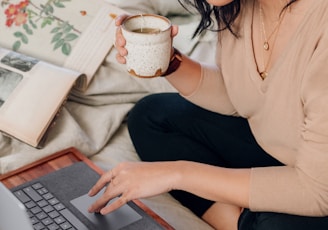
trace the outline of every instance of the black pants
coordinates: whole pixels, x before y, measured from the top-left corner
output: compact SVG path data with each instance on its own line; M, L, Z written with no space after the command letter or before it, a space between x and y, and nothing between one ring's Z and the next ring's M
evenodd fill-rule
M249 127L247 120L237 117L225 116L205 110L189 102L176 93L162 93L148 96L139 101L129 114L128 121L128 126L130 135L137 152L142 160L147 161L163 161L186 160L204 163L212 165L233 168L245 168L265 166L278 166L283 164L273 158L264 151L256 142ZM275 229L279 230L288 229L323 229L328 230L328 218L311 218L272 213L254 213L246 209L241 216L239 223L240 229ZM213 202L182 191L171 191L172 197L173 196L197 215L201 217L213 203ZM309 219L314 225L304 227L303 222L309 223ZM200 180L203 178L195 178L195 180ZM321 225L326 228L320 228Z

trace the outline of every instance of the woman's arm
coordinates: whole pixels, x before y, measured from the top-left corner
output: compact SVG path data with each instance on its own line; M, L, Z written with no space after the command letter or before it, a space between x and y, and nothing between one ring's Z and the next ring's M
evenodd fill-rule
M119 164L118 166L107 172L102 176L90 191L88 195L93 196L109 183L105 192L89 209L90 212L99 212L102 214L106 214L122 206L131 200L154 196L166 192L173 190L183 190L211 200L242 207L248 207L249 193L250 173L250 169L228 169L199 163L184 161L176 161L174 162L128 162ZM114 202L106 207L108 201L118 196L121 196Z
M185 55L182 55L182 60L180 65L178 69L174 72L166 77L166 78L170 83L173 87L174 87L183 95L189 95L193 93L198 87L200 83L201 79L201 65L197 62L191 59Z
M197 105L206 109L228 115L236 114L236 111L229 98L220 69L214 65L211 66L199 63L193 60L186 55L182 55L182 61L178 69L174 72L166 77L172 86L178 90L178 92L188 100ZM115 46L118 51L116 57L117 61L122 64L126 63L125 57L128 51L125 48L126 41L122 35L120 26L127 16L128 15L120 15L116 20L117 29ZM178 26L172 26L172 40L178 33ZM217 52L217 48L215 46L212 52ZM173 47L171 52L173 53Z
M213 166L205 164L183 161L181 161L176 164L180 164L176 167L179 168L180 180L175 185L176 189L187 191L204 198L222 203L226 203L245 208L249 208L249 193L250 175L251 169L232 169Z

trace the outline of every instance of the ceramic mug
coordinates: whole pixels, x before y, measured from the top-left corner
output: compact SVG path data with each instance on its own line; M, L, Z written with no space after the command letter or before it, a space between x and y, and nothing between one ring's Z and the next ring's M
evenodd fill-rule
M127 49L128 53L126 57L126 65L129 73L134 76L145 78L150 78L163 75L167 69L170 61L172 45L171 30L172 23L165 17L153 14L140 14L131 16L125 19L122 25L122 34L126 40L126 44L125 48Z

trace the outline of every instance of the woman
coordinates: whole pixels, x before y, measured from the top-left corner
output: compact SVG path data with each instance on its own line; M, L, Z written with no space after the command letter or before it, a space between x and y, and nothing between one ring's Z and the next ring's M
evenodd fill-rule
M93 196L104 186L111 181L104 195L89 210L105 214L133 199L151 196L168 191L181 202L216 229L328 229L328 143L328 0L233 0L195 0L195 6L203 16L197 34L211 26L209 13L213 8L218 27L219 39L217 47L217 66L202 66L184 55L178 69L165 77L179 92L179 94L155 94L142 99L130 113L128 123L131 138L141 159L153 163L123 163L106 173L89 192ZM116 45L118 51L117 60L125 64L125 40L118 29ZM122 195L117 202L105 207L107 201L118 195ZM172 31L173 38L177 33L177 26ZM117 25L121 24L124 17L117 19Z

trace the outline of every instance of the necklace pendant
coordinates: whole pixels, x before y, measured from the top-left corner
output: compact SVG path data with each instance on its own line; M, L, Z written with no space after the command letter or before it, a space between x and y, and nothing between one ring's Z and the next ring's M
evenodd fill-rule
M268 73L265 71L261 72L260 71L260 75L263 80L268 76Z
M266 40L263 45L264 50L268 51L270 47L268 42Z

